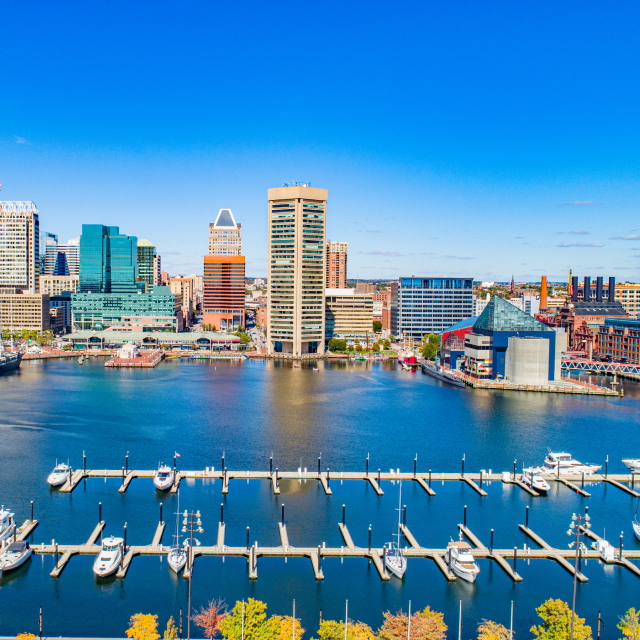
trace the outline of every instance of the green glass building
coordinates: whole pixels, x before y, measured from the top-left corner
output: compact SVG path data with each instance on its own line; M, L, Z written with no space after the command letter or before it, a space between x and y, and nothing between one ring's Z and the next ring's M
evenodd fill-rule
M149 291L154 284L154 258L156 254L156 247L146 239L142 239L137 242L138 279L138 281L147 283Z

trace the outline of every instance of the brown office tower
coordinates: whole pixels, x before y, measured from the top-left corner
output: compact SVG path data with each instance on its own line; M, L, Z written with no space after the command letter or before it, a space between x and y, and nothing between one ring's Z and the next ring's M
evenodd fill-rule
M270 355L281 353L297 357L311 353L324 354L325 334L325 246L327 189L312 188L307 184L294 183L268 190L268 291L267 346Z
M540 299L539 306L539 310L541 313L547 310L547 278L544 274L541 279Z
M347 274L347 242L336 242L328 241L326 245L326 288L333 288L342 289L346 288Z
M210 224L209 243L209 255L204 257L203 298L203 325L212 325L217 329L234 329L244 324L245 304L245 257L241 255L241 225L236 223L231 210L221 208L215 222Z

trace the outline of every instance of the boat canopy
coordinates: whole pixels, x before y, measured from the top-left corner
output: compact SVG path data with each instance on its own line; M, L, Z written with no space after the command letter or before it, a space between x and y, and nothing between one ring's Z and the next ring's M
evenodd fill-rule
M8 551L21 552L25 551L25 550L29 549L29 543L25 541L18 541L11 543L8 548Z

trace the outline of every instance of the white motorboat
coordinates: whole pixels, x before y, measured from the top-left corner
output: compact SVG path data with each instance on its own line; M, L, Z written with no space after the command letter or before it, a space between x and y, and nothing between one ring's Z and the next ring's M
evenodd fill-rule
M0 572L10 571L15 569L22 565L31 556L32 552L28 542L24 541L17 541L10 544L3 555L0 558Z
M634 532L635 537L639 540L640 540L640 521L638 521L638 508L640 505L640 499L636 508L636 512L632 523L632 527Z
M168 563L171 569L177 573L181 571L185 565L187 560L187 551L184 547L180 545L180 537L179 520L180 516L179 501L179 491L178 494L178 509L176 513L176 532L173 537L174 539L174 543L170 548L168 555ZM187 545L186 540L184 545Z
M15 514L5 509L3 505L0 509L0 543L4 542L8 540L14 535L15 529L15 525L13 518Z
M174 482L175 474L174 469L164 464L160 464L154 478L154 484L157 489L161 491L165 491L171 488Z
M528 472L549 474L552 475L569 475L578 476L583 474L588 476L600 470L603 466L586 463L582 463L574 459L570 453L562 452L553 452L549 451L545 459L543 466L538 468L530 468L526 470Z
M475 581L480 569L471 552L471 547L467 542L462 540L462 531L458 542L452 539L447 548L445 559L449 567L456 575L465 580L472 583Z
M54 469L47 477L47 482L52 486L59 486L63 484L70 479L70 469L69 465L63 463L57 464Z
M112 536L103 540L100 552L94 561L93 570L95 574L101 577L110 576L118 570L123 558L123 539Z
M529 471L523 469L522 480L524 484L538 493L542 494L546 494L550 490L550 486L542 476L535 472Z
M407 568L407 560L401 547L402 536L401 521L402 504L401 493L401 489L402 483L400 483L398 517L398 525L397 534L393 535L397 538L397 542L392 542L385 545L384 554L385 568L398 578L402 578Z
M636 458L638 459L623 459L622 462L630 469L631 473L640 473L640 458Z

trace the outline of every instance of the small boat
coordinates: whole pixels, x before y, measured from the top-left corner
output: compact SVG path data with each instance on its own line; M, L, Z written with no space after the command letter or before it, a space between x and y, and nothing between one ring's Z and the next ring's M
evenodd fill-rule
M174 543L170 548L168 555L168 563L171 569L177 573L179 573L185 565L187 560L187 551L184 547L180 545L179 520L180 516L179 501L179 491L178 493L178 510L176 513L176 532L173 537L174 539ZM185 540L185 545L187 544Z
M293 367L295 369L301 369L301 365L299 364L294 364Z
M19 368L22 358L22 353L12 351L8 351L0 345L0 373L7 372Z
M401 547L402 536L401 521L402 504L401 493L401 481L400 484L398 518L398 525L397 534L393 535L397 538L397 542L392 542L385 545L384 554L385 567L394 575L401 579L406 571L407 565L407 560Z
M10 571L15 569L22 565L31 556L32 552L28 542L24 541L17 541L10 544L3 555L0 558L0 572Z
M62 463L58 464L56 460L56 465L54 469L47 478L47 482L52 486L59 486L63 484L71 478L69 465Z
M622 462L630 469L631 473L640 473L640 458L636 458L638 459L623 459Z
M15 529L15 525L13 518L15 514L5 509L3 505L0 509L0 543L4 542L10 539L13 534L14 536Z
M542 494L546 494L550 490L550 486L542 476L537 473L523 469L522 480L524 484L538 493Z
M160 464L154 478L154 484L157 489L161 491L165 491L172 487L174 482L175 474L174 470L170 467L164 464Z
M543 466L538 468L530 468L526 470L527 472L551 474L552 475L571 475L578 476L584 473L584 475L591 475L601 469L602 465L596 465L588 463L584 464L574 459L570 453L562 452L557 453L549 451L545 459Z
M78 363L79 365L83 365L84 361L84 357L82 354L78 359Z
M634 533L635 537L639 540L640 540L640 521L638 521L638 506L640 506L640 498L638 502L638 503L632 524L632 526Z
M315 367L313 367L313 371L315 372L319 372L319 368Z
M465 580L472 583L475 581L480 569L475 561L471 551L471 547L467 542L462 540L462 532L460 532L460 541L455 541L451 540L447 548L445 559L450 568L456 575Z
M100 552L94 561L93 570L95 574L101 577L106 577L111 575L117 571L123 559L123 539L112 536L103 540Z

